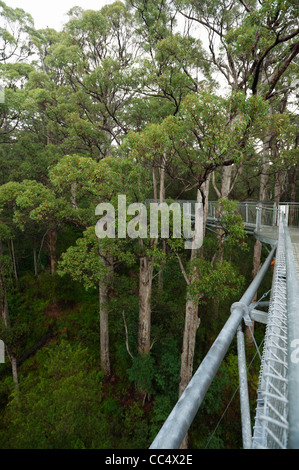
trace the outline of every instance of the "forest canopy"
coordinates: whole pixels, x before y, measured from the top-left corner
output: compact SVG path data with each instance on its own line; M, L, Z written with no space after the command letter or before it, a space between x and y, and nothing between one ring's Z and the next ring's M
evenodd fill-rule
M0 339L5 343L5 363L0 365L0 449L147 449L229 316L231 304L238 301L268 254L260 242L247 234L237 208L237 201L298 202L298 75L299 29L296 2L284 0L130 0L108 4L96 11L73 6L61 31L35 28L31 15L0 0ZM222 416L237 386L236 344L232 344L183 445L190 448L242 448L239 401L236 399ZM124 220L118 196L125 195L128 206L149 208L151 203L197 202L197 243L186 249L184 237L150 236L150 218L144 223L145 236L128 237L127 227L140 228L141 219L133 221L134 211ZM98 238L95 229L101 215L96 207L114 207L114 232L125 236ZM252 366L248 373L251 408L255 409L259 364L250 338L247 345ZM218 229L210 231L206 226L208 201L217 201ZM259 323L254 330L258 342L262 342L265 327ZM269 289L270 276L261 287L261 294ZM176 221L173 213L168 222L173 229Z

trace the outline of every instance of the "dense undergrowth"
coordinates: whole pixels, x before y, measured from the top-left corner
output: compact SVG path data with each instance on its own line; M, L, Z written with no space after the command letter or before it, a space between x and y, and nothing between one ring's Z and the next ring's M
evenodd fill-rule
M182 335L184 319L185 288L178 267L174 261L166 266L164 273L164 288L162 292L155 283L152 318L152 349L146 357L137 354L138 291L134 271L123 273L119 269L117 281L111 294L109 322L112 374L105 378L99 368L99 327L98 298L96 290L87 291L78 283L68 278L43 272L37 278L27 271L19 281L19 287L9 299L12 322L18 338L17 356L19 360L19 394L14 391L9 364L1 367L0 404L0 448L20 448L52 449L59 448L115 448L122 449L147 448L152 441L177 400ZM236 346L233 342L213 382L191 427L190 438L192 448L238 448L242 447L238 389L238 372ZM201 322L197 335L197 345L194 364L195 371L229 315L230 304L237 299L232 298L220 303L216 298L201 306ZM248 373L252 411L254 417L259 360L254 347L247 346L248 364L255 357ZM232 256L234 262L240 265L240 273L248 280L251 267L252 240L249 240L250 249L246 256L246 263L236 249ZM263 327L257 325L255 331L257 343L261 343L264 334ZM269 278L260 289L266 289Z

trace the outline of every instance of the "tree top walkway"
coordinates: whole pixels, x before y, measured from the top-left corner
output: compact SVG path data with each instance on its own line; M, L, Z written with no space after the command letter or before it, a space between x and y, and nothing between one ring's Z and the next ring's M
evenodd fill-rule
M231 306L231 314L205 357L151 445L150 449L175 449L179 448L233 339L237 336L241 422L243 448L249 449L254 448L272 449L277 448L299 448L299 284L299 204L283 203L277 205L272 203L244 202L238 204L238 211L242 216L246 231L254 235L260 241L271 246L268 257L240 300ZM247 376L244 335L242 328L243 322L251 330L253 320L266 324L263 353L261 357L261 363L254 425L252 430L248 393ZM252 301L275 255L275 261L270 298L270 302ZM208 206L207 221L207 228L221 228L217 214L218 202L211 201ZM192 205L196 201L179 201L190 202L190 217L194 212ZM268 305L268 312L261 311L257 308Z

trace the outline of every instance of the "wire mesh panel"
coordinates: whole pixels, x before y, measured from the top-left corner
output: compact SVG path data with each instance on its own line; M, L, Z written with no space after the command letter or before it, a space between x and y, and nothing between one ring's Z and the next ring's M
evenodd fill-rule
M284 231L282 222L279 227L279 238L276 257L266 331L264 348L259 381L258 394L252 447L273 449L280 448L287 448L288 424L288 402L287 398L288 374L287 324L287 314L286 267L284 237Z
M257 204L255 203L250 202L246 202L244 203L238 203L238 212L242 217L245 224L255 225L256 223L256 216Z
M289 226L295 227L299 227L299 204L294 203L289 205Z

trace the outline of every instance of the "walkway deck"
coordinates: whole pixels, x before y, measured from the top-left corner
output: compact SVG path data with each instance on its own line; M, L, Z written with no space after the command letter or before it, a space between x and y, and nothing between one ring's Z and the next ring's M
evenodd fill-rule
M272 245L277 241L278 237L278 227L274 226L263 226L256 230L254 232L255 237L262 242ZM299 281L299 228L295 227L289 227L289 231L292 243L298 279Z
M299 243L292 243L294 255L296 267L297 275L299 281Z
M299 363L295 354L299 336L299 240L299 204L284 203L277 208L276 205L246 202L238 204L238 212L242 217L246 232L262 242L273 247L264 263L240 300L231 306L231 314L213 344L151 445L150 449L179 449L181 444L228 349L235 335L237 335L237 345L243 448L284 448L299 449L299 406L298 401L299 379ZM266 324L263 353L261 365L254 431L252 436L246 368L246 360L244 336L242 323L250 327L253 319ZM275 255L276 260L273 274L271 293L267 313L256 309L256 305L251 302ZM209 202L207 224L210 230L215 231L222 226L218 213L217 202ZM192 203L189 216L194 219L194 201L179 201ZM251 315L259 315L262 320Z

